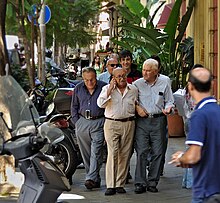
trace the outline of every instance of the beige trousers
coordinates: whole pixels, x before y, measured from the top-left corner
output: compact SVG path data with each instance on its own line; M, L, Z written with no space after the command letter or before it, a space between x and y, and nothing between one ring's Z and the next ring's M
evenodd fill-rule
M125 185L128 170L128 166L132 149L133 141L135 126L135 121L119 122L121 121L114 121L106 119L105 122L104 127L104 131L105 139L107 143L108 150L108 154L106 166L106 184L107 188L124 187Z

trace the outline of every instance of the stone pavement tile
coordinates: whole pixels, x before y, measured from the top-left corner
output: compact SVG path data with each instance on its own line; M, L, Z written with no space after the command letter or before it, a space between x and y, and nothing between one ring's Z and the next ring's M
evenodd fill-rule
M72 189L69 193L64 193L69 195L74 194L75 199L69 198L65 200L64 199L65 203L191 203L191 190L181 188L182 177L183 173L183 169L172 166L166 163L170 160L171 154L178 150L184 150L185 148L184 142L186 138L182 138L169 138L167 155L166 156L166 162L165 166L164 175L160 180L158 185L159 193L152 193L148 192L141 194L134 194L134 188L133 179L132 179L128 185L127 183L125 188L127 192L126 194L118 194L111 196L105 196L104 194L106 189L105 180L105 165L104 163L100 173L102 180L100 189L87 190L84 185L85 179L85 169L77 169L77 170L73 178L73 182ZM135 153L132 157L130 164L131 168L131 174L134 179L135 163ZM12 203L12 201L10 202L5 199L0 198L0 203ZM10 201L10 198L6 199ZM83 197L85 199L79 199Z
M106 189L105 182L104 177L105 179L105 167L104 163L100 173L102 180L100 189L95 189L89 192L84 186L84 181L85 176L84 169L78 169L75 174L73 178L73 184L71 192L84 197L86 199L78 200L68 200L68 202L80 202L85 203L83 202L94 203L107 203L111 202L122 203L122 202L131 203L135 202L137 203L141 202L152 203L189 203L191 200L191 190L181 188L182 177L183 173L183 169L174 167L173 165L169 165L166 163L170 160L171 154L178 150L184 150L185 148L184 142L186 138L169 138L168 149L166 157L166 162L165 166L164 175L160 180L158 185L159 193L152 193L148 192L141 194L135 194L134 189L133 178L128 185L127 183L125 187L127 194L117 194L112 196L108 196L108 197L104 195ZM131 167L131 174L134 179L135 163L135 153L132 157L130 165Z

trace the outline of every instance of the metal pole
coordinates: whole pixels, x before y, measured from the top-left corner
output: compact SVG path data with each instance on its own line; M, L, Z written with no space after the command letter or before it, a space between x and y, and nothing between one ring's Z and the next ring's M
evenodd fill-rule
M46 26L44 20L45 22L45 5L44 0L41 0L42 8L41 6L41 11L39 19L39 24L41 39L41 50L42 62L41 81L44 85L46 81L45 80L45 50L46 38L45 40L46 36Z

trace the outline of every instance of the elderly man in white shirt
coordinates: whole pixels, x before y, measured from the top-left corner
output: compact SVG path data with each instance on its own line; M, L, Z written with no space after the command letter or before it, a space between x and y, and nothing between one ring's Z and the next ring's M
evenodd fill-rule
M169 80L165 80L158 75L158 62L153 59L148 59L143 63L142 73L143 77L135 81L134 84L138 89L139 106L135 106L139 116L136 121L135 142L135 149L137 153L137 161L135 175L135 193L139 194L147 191L146 189L151 192L158 192L158 189L156 187L159 181L162 165L161 163L163 159L164 146L166 141L165 133L166 115L170 114L174 105L174 100ZM150 151L151 153L151 163L149 167L149 172L147 176L146 172L147 158Z
M104 195L113 195L117 193L126 193L124 187L128 170L128 167L133 141L135 125L135 106L137 99L138 93L137 88L132 85L127 83L126 76L126 71L120 68L116 68L113 72L113 77L109 85L104 86L98 98L97 102L98 106L105 109L105 116L104 133L108 148L108 156L106 166L106 181L107 189Z

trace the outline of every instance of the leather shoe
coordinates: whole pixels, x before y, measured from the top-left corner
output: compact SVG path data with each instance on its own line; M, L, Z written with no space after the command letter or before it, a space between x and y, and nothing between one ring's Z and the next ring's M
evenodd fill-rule
M92 180L86 180L85 185L85 186L87 189L100 188L100 182L96 182Z
M116 194L116 189L114 188L107 188L107 189L105 193L106 196L108 196Z
M149 186L148 188L147 186L147 191L154 193L157 193L158 191L158 189L154 186Z
M139 183L137 183L136 185L135 183L135 188L134 192L137 194L140 194L146 192L146 186L143 185Z
M116 192L119 193L126 193L126 190L122 187L116 187Z

